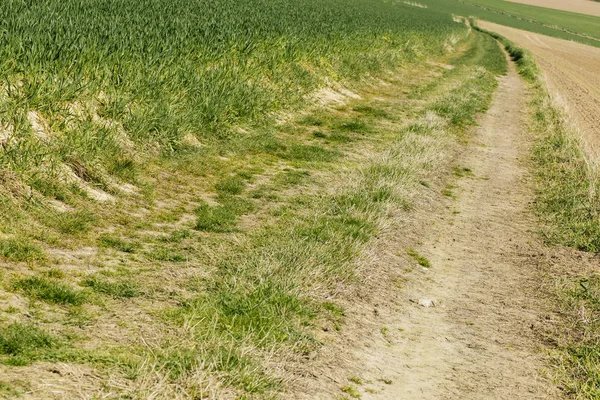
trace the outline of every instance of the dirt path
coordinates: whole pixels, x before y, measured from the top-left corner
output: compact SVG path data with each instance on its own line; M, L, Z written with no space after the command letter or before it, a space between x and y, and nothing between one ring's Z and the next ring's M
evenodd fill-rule
M570 114L581 129L588 153L595 158L600 158L600 49L582 44L541 35L483 21L480 21L480 25L484 28L498 33L532 52L548 81L549 89L563 100Z
M491 108L480 122L481 127L471 148L460 162L460 166L471 169L473 176L462 177L453 191L458 197L449 201L443 215L428 216L429 230L418 250L430 259L432 267L423 271L423 279L401 290L407 297L399 312L386 324L384 335L387 340L373 340L360 356L365 369L363 376L370 382L385 382L375 390L364 391L363 399L521 399L553 398L552 386L541 378L539 371L544 366L540 354L535 350L536 340L531 328L539 318L540 306L536 299L537 272L534 266L541 247L530 230L535 223L527 208L532 196L520 158L527 150L524 127L525 93L523 84L511 65L510 73L502 79ZM435 307L419 305L421 299L435 300Z

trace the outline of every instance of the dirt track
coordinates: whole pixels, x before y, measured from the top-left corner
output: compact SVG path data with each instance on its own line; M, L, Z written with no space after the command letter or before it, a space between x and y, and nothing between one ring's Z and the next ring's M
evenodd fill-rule
M435 196L422 203L412 222L402 221L393 224L388 234L378 240L368 263L376 271L397 271L389 278L394 284L393 292L382 292L372 309L365 309L360 319L368 328L356 343L353 331L346 345L354 350L348 363L353 367L340 371L337 363L315 375L337 383L337 394L348 381L357 382L351 395L374 400L471 400L494 399L519 400L560 398L554 385L539 373L545 368L538 327L545 325L548 302L541 285L543 261L551 251L538 240L535 233L536 221L528 205L534 199L531 176L526 167L531 141L526 131L526 92L524 84L511 64L510 73L502 79L489 111L480 118L476 136L453 164L473 172L457 180L453 191L457 198ZM400 259L409 245L430 260L431 268L418 267L405 270ZM319 389L319 395L297 398L324 399L340 398ZM386 273L373 277L374 284L385 279ZM426 307L425 299L430 299L434 306Z
M474 176L462 178L458 184L458 200L448 200L447 215L434 218L419 250L432 260L432 268L425 273L428 278L407 289L408 296L414 301L397 320L391 330L401 333L397 343L364 353L364 361L371 371L384 371L393 383L378 394L365 394L366 399L531 399L554 398L553 386L540 378L538 371L544 364L535 349L535 336L531 328L539 317L540 310L534 287L537 273L532 257L538 250L530 228L536 224L527 207L532 195L528 184L524 184L526 172L519 158L527 148L522 129L524 125L525 93L524 85L512 67L509 75L503 78L490 110L480 121L481 127L470 151L460 161L461 165L471 169ZM417 303L424 298L435 299L436 307L427 308Z
M554 38L503 26L483 21L478 22L484 28L499 33L533 53L537 62L547 78L550 90L556 95L563 100L571 116L581 130L588 152L596 158L600 158L600 48L592 47L577 43Z
M573 12L576 13L600 16L600 3L589 0L507 0L512 2L548 8Z

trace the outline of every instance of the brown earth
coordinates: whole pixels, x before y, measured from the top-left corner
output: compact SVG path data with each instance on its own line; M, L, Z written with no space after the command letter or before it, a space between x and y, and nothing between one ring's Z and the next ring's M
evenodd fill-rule
M466 172L451 189L453 195L442 200L434 194L421 202L420 210L408 221L395 221L364 262L378 272L365 282L365 293L373 298L372 307L354 311L356 321L349 321L346 337L338 347L338 353L350 353L343 357L332 353L333 363L314 373L316 377L309 395L293 397L317 399L347 398L359 396L364 399L512 399L537 399L560 398L559 392L547 376L543 338L554 318L543 276L555 265L579 265L569 251L557 261L557 251L546 247L536 236L536 220L529 207L534 198L533 183L527 162L531 143L526 131L526 91L512 64L509 74L502 78L490 110L481 120L475 138L455 161ZM429 268L418 265L412 259L412 267L407 268L405 249L412 245L432 262ZM393 291L377 291L387 282L392 281Z
M585 14L596 16L600 16L600 3L589 0L506 0L512 2L554 9L568 11L576 13Z
M503 26L480 20L479 24L482 28L499 33L517 44L531 51L544 74L551 92L562 100L569 114L580 129L588 152L594 159L600 157L600 49L582 44L559 39Z

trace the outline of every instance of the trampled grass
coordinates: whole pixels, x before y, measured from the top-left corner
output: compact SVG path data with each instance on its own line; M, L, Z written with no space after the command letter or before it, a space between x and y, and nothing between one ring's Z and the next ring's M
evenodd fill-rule
M380 230L383 218L393 209L404 213L412 207L410 194L464 134L477 113L485 110L503 67L504 57L491 38L472 32L446 14L407 5L366 0L211 2L122 1L103 4L51 0L41 3L3 2L0 13L6 44L1 51L4 94L0 99L3 140L0 230L9 244L1 254L7 265L2 274L2 294L20 300L0 324L10 333L11 321L31 315L39 332L52 332L52 344L26 356L27 363L40 359L85 365L95 371L91 384L100 396L109 392L124 397L200 398L211 397L270 398L288 384L284 366L320 349L322 325L343 329L344 310L338 303L339 291L357 280L353 262ZM424 63L429 58L453 64L451 71ZM12 354L3 352L0 361L11 364ZM61 343L60 352L48 356L55 343Z

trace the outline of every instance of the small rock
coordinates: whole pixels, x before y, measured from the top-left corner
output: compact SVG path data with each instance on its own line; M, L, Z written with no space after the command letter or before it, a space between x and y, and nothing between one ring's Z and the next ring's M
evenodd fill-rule
M436 303L437 302L433 299L423 298L424 299L419 299L418 304L426 308L435 307Z

